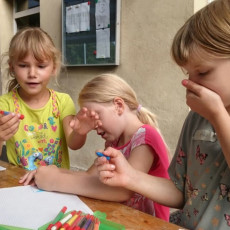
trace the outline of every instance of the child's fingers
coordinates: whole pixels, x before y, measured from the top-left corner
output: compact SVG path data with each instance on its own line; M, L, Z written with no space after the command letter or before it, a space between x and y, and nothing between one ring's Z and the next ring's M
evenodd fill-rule
M25 185L29 185L31 181L32 182L34 178L35 173L36 175L36 170L34 170L28 173L22 178L21 183L23 183Z
M112 171L116 168L114 164L110 164L106 163L107 164L102 164L97 166L97 168L99 172L108 171Z
M89 110L85 107L82 107L78 113L77 112L77 116L79 113L79 115L83 115Z
M99 173L99 178L101 181L102 182L105 184L109 184L110 180L114 175L114 172L112 171L103 171Z
M101 120L96 120L95 125L96 128L98 128L102 126L102 124Z
M24 175L25 176L20 177L19 183L24 183L24 182L28 176L29 174L29 172Z
M119 155L123 155L122 154L119 150L117 150L111 147L108 147L104 152L103 150L103 154L107 156L110 156L111 158L115 158L119 156Z
M195 82L192 81L187 79L183 79L185 80L182 80L182 84L188 91L189 93L189 91L197 95L198 97L201 93L201 89L202 91L203 86L200 85L195 83Z
M104 164L108 161L107 160L105 157L97 157L94 162L94 165L97 166Z
M34 180L29 184L32 186L36 186L36 184Z

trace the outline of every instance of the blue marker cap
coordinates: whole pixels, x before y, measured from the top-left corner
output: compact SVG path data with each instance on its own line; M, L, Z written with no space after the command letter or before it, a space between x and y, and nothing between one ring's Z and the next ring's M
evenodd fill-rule
M100 157L106 157L107 160L110 160L110 157L105 155L101 152L96 152L97 156Z

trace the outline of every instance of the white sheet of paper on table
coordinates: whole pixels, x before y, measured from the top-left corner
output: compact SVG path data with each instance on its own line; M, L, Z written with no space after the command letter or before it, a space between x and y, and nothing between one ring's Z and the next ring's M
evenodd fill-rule
M60 210L65 206L67 207L67 211L77 210L76 211L80 210L85 213L93 214L93 212L85 203L80 200L78 196L74 195L54 192L49 192L40 190L35 187L31 186L16 186L18 187L4 188L0 189L0 224L33 229L36 229L54 219Z
M6 168L1 166L0 167L0 171L2 171L6 170Z

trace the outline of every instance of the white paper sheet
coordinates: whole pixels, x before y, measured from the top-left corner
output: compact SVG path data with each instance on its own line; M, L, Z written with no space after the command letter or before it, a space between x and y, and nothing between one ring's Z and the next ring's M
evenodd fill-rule
M89 31L90 29L90 6L87 1L86 3L83 3L66 7L66 32L69 33L73 33L83 31Z
M110 0L98 0L96 3L95 15L96 21L96 29L99 29L106 28L110 27Z
M78 211L79 210L86 213L93 214L92 210L75 195L66 194L53 192L48 192L39 190L35 187L31 186L17 186L19 187L6 188L0 189L0 224L13 226L25 228L36 229L47 223L55 218L59 211L65 206L67 207L67 212L74 210Z
M110 58L110 28L106 28L108 29L102 29L96 30L96 58Z
M6 170L6 168L1 166L0 167L0 171L2 171Z

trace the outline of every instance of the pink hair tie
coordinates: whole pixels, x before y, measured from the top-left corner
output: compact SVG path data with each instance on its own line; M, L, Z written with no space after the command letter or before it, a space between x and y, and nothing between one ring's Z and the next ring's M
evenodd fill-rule
M142 107L141 103L140 105L139 103L137 110L137 112L141 112L140 111Z

